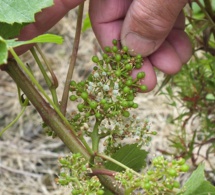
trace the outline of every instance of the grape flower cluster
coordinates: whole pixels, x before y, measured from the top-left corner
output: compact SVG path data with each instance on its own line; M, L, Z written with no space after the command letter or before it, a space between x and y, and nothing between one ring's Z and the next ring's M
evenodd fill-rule
M180 184L176 179L180 174L188 171L189 170L189 166L185 163L185 159L181 158L177 160L173 160L171 161L166 159L162 156L158 156L153 159L151 165L146 169L148 170L144 172L139 174L135 174L128 169L127 170L123 172L119 172L115 174L116 184L114 185L120 185L125 188L126 195L127 194L139 194L154 195L158 195L162 194L169 195L181 193L183 193L184 189L180 189Z
M71 81L70 86L70 90L72 93L69 100L77 102L77 112L74 112L70 122L75 130L80 133L91 137L93 126L90 130L89 121L93 117L96 121L99 131L99 139L106 138L105 144L107 153L115 145L117 149L121 145L118 141L126 138L137 137L136 141L140 144L147 143L151 134L156 134L156 132L150 132L148 126L148 122L144 122L138 121L138 119L135 115L131 115L130 110L138 108L138 105L135 101L135 97L138 92L143 92L147 90L146 86L142 84L145 74L142 70L138 72L135 78L131 77L132 70L137 69L141 69L143 60L142 55L131 56L127 47L123 47L120 50L117 46L117 41L113 40L113 47L105 47L104 51L100 60L98 56L93 56L92 61L96 64L92 72L86 80L78 83Z
M59 160L61 167L61 171L57 180L58 183L63 186L67 186L67 187L71 188L71 194L74 195L83 195L87 194L96 195L100 195L104 194L104 191L102 186L99 180L96 176L90 177L89 174L91 173L91 169L89 168L88 164L81 154L77 153L75 154L69 155L65 157L60 158Z
M95 165L103 165L108 159L98 155L101 151L100 143L105 147L102 152L111 157L116 151L122 147L127 138L134 140L138 147L149 144L151 140L151 136L157 133L150 130L150 124L148 120L141 121L136 115L131 114L131 109L136 109L139 105L135 102L135 98L138 92L143 92L147 90L146 86L142 84L146 74L141 70L143 59L141 55L131 56L127 47L117 48L117 40L113 40L113 47L105 47L101 59L97 56L93 56L92 61L96 64L92 72L86 80L79 82L71 81L70 86L71 95L70 100L77 103L77 111L73 112L69 121L79 138L87 136L91 138L92 144L92 156L89 163L79 154L75 154L60 159L61 169L58 180L58 184L71 186L73 195L80 194L104 194L104 190L97 176L93 176L91 168ZM162 156L158 156L153 159L150 165L145 172L137 173L128 167L122 166L126 171L117 172L112 175L115 179L113 185L122 186L126 194L134 194L159 195L160 193L171 194L174 192L180 192L180 184L175 180L182 172L187 172L189 168L184 159L168 161ZM135 69L140 69L135 78L131 77L131 72ZM111 171L106 169L106 172Z

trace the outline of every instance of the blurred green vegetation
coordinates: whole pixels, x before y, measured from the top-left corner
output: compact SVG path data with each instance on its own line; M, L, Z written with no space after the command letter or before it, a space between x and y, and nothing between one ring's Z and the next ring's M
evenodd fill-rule
M169 137L170 145L174 149L175 153L171 153L168 151L162 151L168 154L170 154L176 157L183 157L186 159L190 159L195 168L199 162L198 159L199 157L209 164L213 179L207 178L213 182L214 182L215 170L214 158L210 159L211 155L214 156L215 150L215 1L211 0L198 0L189 7L190 8L185 9L186 19L186 31L190 37L194 49L192 58L182 69L177 75L175 75L162 91L161 94L165 95L169 98L170 102L169 104L175 107L179 110L179 114L176 118L170 117L168 121L175 125L176 130L173 130L174 133ZM202 155L201 151L204 146L206 146L206 150Z

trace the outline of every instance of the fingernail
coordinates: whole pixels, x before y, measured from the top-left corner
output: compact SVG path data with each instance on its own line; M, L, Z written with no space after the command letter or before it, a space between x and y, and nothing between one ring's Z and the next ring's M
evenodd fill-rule
M156 42L152 40L150 40L137 34L138 33L130 32L128 33L127 33L122 41L123 45L127 46L131 50L131 54L134 55L140 54L145 57L154 52L156 48Z

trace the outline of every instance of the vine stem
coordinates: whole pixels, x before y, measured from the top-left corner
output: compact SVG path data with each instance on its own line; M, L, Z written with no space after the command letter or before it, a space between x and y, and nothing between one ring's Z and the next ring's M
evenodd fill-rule
M77 56L80 39L82 25L83 11L84 7L84 3L83 2L80 6L79 4L78 16L77 20L75 36L72 53L70 60L69 66L65 83L64 88L64 89L61 101L61 106L60 104L61 111L64 115L66 114L66 110L68 101L69 91L70 86L70 82L72 78L75 65Z
M45 124L49 126L58 136L73 153L81 153L86 159L90 159L90 155L86 149L80 141L79 141L67 120L68 119L62 119L56 111L56 110L51 107L45 100L37 90L33 84L29 79L22 71L16 62L17 61L9 61L9 62L6 66L5 64L4 70L9 74L24 93L28 98L32 105L34 105L34 106L41 116Z
M35 47L42 57L46 65L47 66L52 78L52 81L49 77L44 67L43 66L43 65L38 56L35 49L34 48L33 46L30 50L33 56L38 65L41 72L47 84L52 95L53 101L55 105L59 107L58 99L57 97L56 88L58 87L58 83L57 79L55 75L44 56L41 51L39 47L38 46L37 44Z
M38 89L41 93L46 99L49 103L55 110L64 121L65 123L69 123L68 122L62 114L58 108L52 101L45 91L35 78L22 61L19 57L15 52L13 48L11 48L9 49L11 53L15 59L17 63L18 63L25 73L30 79Z
M70 124L65 122L51 106L45 100L38 91L33 84L29 79L23 72L18 65L15 60L7 62L9 63L1 67L1 69L7 72L10 76L16 83L28 98L31 103L35 108L38 112L42 118L45 124L49 126L58 136L64 143L72 153L81 153L86 160L90 160L91 156L90 154L83 145L74 133ZM117 195L124 195L124 189L113 185L115 181L112 177L103 175L99 175L98 177L101 183L108 189Z
M96 120L93 130L91 134L92 144L92 149L96 154L98 151L99 143L100 139L99 134L99 126L101 123L101 121L100 121L96 119Z

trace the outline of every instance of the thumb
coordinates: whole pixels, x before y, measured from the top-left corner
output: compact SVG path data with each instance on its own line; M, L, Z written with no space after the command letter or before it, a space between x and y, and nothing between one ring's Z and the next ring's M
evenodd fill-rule
M136 54L140 54L144 56L147 56L155 51L160 46L167 36L173 27L176 20L179 14L188 1L186 0L179 0L175 1L169 0L134 0L131 5L128 11L125 19L123 25L121 33L121 40L122 44L134 50L130 53Z

